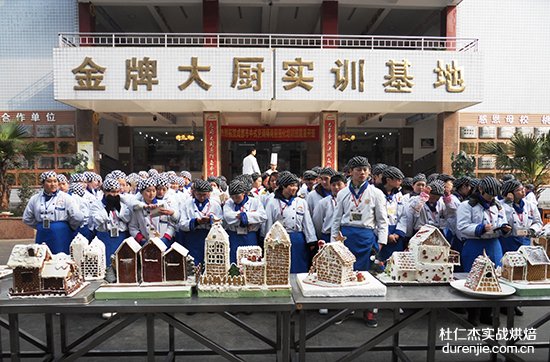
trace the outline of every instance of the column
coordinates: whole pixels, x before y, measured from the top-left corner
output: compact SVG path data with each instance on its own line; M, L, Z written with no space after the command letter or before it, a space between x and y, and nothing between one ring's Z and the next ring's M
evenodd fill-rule
M220 176L220 151L221 143L220 120L220 112L203 112L203 129L204 151L204 161L203 169L205 178L209 176Z
M338 1L323 1L321 7L321 34L326 35L338 35ZM324 41L323 46L326 47L335 47L335 42L334 37L330 37L333 39L328 39Z
M456 38L456 6L448 6L442 10L441 17L441 27L440 32L441 36L450 38ZM456 50L456 45L454 39L450 42L448 42L447 47L448 50Z
M455 112L445 112L438 114L437 122L437 142L436 161L436 165L438 172L443 173L452 174L451 159L451 153L457 154L459 150L459 128L458 124L459 120L459 114Z
M321 143L322 158L321 163L322 167L332 167L333 169L337 169L338 154L337 152L338 142L337 138L338 134L338 111L322 111L320 119Z
M90 2L88 3L79 3L78 6L79 28L79 32L84 33L91 33L95 32L95 14L94 5Z
M79 151L84 150L88 151L89 164L93 164L93 171L98 173L100 168L99 161L99 134L98 130L99 126L99 114L89 110L76 110L76 138Z

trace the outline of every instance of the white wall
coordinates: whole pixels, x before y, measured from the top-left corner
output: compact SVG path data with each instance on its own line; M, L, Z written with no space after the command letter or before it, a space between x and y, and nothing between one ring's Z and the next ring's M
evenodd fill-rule
M414 148L413 159L416 160L426 155L435 151L437 143L437 116L435 115L427 119L413 123L414 133ZM425 149L421 148L421 138L434 138L434 148L429 149Z
M461 110L465 112L512 113L550 113L550 68L547 63L550 58L550 0L464 0L457 6L457 37L472 37L480 39L480 47L484 62L484 101L480 104Z
M99 134L102 135L103 144L99 144L99 150L100 152L118 160L119 156L118 151L118 127L117 123L112 121L101 119L99 123Z

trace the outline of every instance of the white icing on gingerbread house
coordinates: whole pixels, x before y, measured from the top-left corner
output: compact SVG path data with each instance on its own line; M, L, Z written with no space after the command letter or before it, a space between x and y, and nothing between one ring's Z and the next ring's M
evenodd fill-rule
M237 266L240 267L243 259L248 260L254 260L253 256L254 256L256 260L261 259L262 257L262 250L260 246L255 245L253 246L239 246L237 249L237 256L236 260L237 262Z
M390 257L387 262L386 271L390 276L392 280L399 281L416 281L416 264L412 253L408 252L394 252Z
M484 249L483 254L478 256L475 260L465 282L464 286L478 292L500 292L502 291L495 272L494 264L486 254Z
M511 252L506 252L501 260L502 267L501 268L501 276L502 278L510 281L525 280L525 275L527 267L527 261L520 252L516 251L509 251Z
M266 268L266 285L287 285L290 283L289 276L290 272L291 248L291 244L290 237L281 222L277 221L272 226L267 233L264 241L264 245Z
M317 280L324 282L339 285L350 282L355 281L356 277L353 268L356 258L346 246L341 242L335 241L323 245L313 259L313 271L317 273Z
M205 240L205 269L204 277L225 277L229 271L230 265L229 250L230 252L229 236L222 226L221 222L215 222L212 226Z
M539 246L531 246L523 245L517 250L526 260L527 264L527 268L525 278L528 281L540 281L548 279L548 266L550 266L550 260L546 252L543 247Z

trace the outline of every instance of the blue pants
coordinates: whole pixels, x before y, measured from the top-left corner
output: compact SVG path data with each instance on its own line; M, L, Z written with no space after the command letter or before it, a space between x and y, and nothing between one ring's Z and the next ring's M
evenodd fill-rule
M309 249L304 236L303 232L291 232L289 234L291 241L291 273L305 273L309 271L310 263L310 254Z
M105 245L106 266L109 267L111 266L111 255L113 255L124 240L130 236L128 231L119 232L119 236L116 238L110 237L110 232L105 232L97 231L96 234L97 238L101 240Z
M363 271L368 271L370 268L370 256L373 248L378 249L377 238L372 229L361 228L350 226L342 226L341 229L342 234L347 238L344 243L356 257L356 261L354 264L354 270Z
M51 221L49 230L44 228L42 223L37 223L37 232L35 240L37 244L45 243L49 248L53 254L61 253L62 252L70 256L70 244L73 238L74 232L67 221Z
M394 251L405 251L404 238L400 236L396 243L388 244L384 245L382 249L379 253L378 257L380 261L386 261L391 255ZM389 234L394 234L396 229L396 225L390 225L388 231Z
M205 244L205 240L209 232L209 229L197 229L193 231L185 232L184 235L183 246L188 249L190 254L194 259L195 265L202 264L204 269Z
M503 255L501 246L499 241L496 237L491 239L465 239L463 250L461 256L461 261L464 271L465 272L469 272L477 256L482 255L484 250L489 258L495 263L495 266L501 266L501 259Z
M321 240L325 241L327 243L331 242L331 235L330 233L324 234L326 233L322 233L321 236Z
M230 262L236 264L237 260L236 261L237 255L237 248L240 246L253 246L258 245L257 238L257 233L253 231L246 234L239 235L237 232L231 231L228 230L230 245Z
M501 237L500 239L500 243L502 248L502 252L503 254L509 251L517 251L521 245L530 245L530 239L529 237L517 236L511 236L509 237Z

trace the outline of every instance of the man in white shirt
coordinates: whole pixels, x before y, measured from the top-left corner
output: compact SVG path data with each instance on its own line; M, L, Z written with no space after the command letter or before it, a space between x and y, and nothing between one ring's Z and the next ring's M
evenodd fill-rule
M243 163L242 174L247 174L249 175L255 172L260 173L261 173L260 169L255 156L256 154L256 149L252 148L247 156L243 159Z

